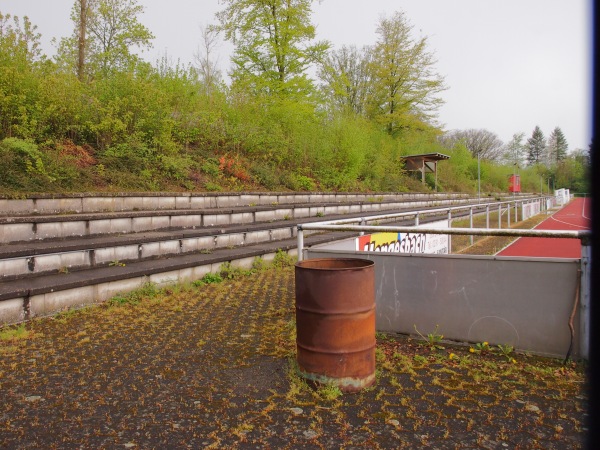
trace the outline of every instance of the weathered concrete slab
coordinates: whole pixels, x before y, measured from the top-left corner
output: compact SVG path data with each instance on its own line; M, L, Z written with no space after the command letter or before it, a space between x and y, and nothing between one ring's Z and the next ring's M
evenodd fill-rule
M0 199L0 214L7 215L29 213L35 212L35 205L33 199Z
M140 253L142 258L156 257L161 256L175 255L181 253L180 242L179 240L173 240L171 241L161 241L159 242L147 243L140 245Z
M103 283L97 285L94 300L98 302L105 301L119 294L130 292L143 286L147 279L146 277L135 277Z
M82 198L38 198L35 202L35 211L41 214L48 214L70 212L83 212Z
M0 301L0 324L17 323L25 320L24 298L17 298L9 300Z
M82 251L80 252L73 252L44 255L36 255L34 261L34 273L40 273L52 271L67 270L74 268L91 267L90 253L86 251Z
M171 216L170 225L173 228L200 228L202 225L202 215L198 214L192 215Z
M9 224L0 224L0 243L20 242L33 240L35 236L32 223L11 223Z
M70 221L68 222L61 222L39 223L37 225L36 239L41 239L62 238L80 236L85 236L87 233L86 221Z
M94 250L96 264L106 264L125 261L133 261L139 259L139 247L136 243L135 245L117 246L98 249Z
M47 315L65 309L77 306L88 304L95 302L95 286L83 286L81 287L35 295L31 296L30 301L30 316L33 317Z
M243 232L238 234L217 235L215 239L216 245L215 243L216 248L225 248L233 246L237 246L244 245L244 236Z
M25 257L21 258L15 258L0 260L0 279L3 277L8 277L27 274L31 271L29 269L28 258Z

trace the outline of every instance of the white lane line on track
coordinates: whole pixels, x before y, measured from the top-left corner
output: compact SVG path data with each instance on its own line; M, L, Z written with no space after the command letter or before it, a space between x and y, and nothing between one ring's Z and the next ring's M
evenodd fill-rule
M583 226L574 224L561 220L557 219L552 216L551 215L549 219L550 219L555 221L561 223L571 226L588 230L590 228L587 226Z
M591 218L585 215L585 208L586 202L587 204L585 197L582 203L582 217L584 217L586 219L591 220Z
M571 226L587 230L589 229L589 226L583 226L564 221L556 218L555 216L562 212L562 209L552 214L549 218L557 222L565 224ZM582 211L582 216L587 219L590 220L584 215L583 214L583 208ZM584 202L583 201L585 207L585 200Z

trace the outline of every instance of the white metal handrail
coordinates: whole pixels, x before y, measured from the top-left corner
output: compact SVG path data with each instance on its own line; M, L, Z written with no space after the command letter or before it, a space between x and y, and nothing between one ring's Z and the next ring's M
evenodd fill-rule
M491 206L501 207L505 205L512 205L517 206L520 204L544 201L548 198L554 198L553 197L545 197L540 197L525 199L518 199L500 202L484 203L438 208L416 211L404 212L371 216L359 218L352 218L318 222L318 224L326 225L333 224L360 223L398 218L425 215L431 215L441 213L451 213L455 211L464 211L485 208L488 212Z

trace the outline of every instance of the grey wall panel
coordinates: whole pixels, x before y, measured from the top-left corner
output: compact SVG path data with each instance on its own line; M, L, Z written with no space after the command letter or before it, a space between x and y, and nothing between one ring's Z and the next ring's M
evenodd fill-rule
M487 341L491 344L510 344L518 349L551 356L564 357L569 347L570 335L568 323L575 296L579 260L568 259L510 258L458 255L397 255L332 251L317 249L308 249L307 258L336 257L360 257L376 261L376 304L377 330L382 331L415 334L415 326L424 335L434 331L439 324L438 332L448 339L466 342L480 342ZM573 354L579 355L579 335L575 334ZM578 314L573 323L578 330Z

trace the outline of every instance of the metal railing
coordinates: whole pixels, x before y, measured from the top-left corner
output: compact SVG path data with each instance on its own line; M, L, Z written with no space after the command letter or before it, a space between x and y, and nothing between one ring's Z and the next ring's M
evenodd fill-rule
M581 340L581 354L587 357L589 350L589 314L590 294L591 230L546 230L489 228L489 204L482 204L463 207L442 208L418 212L410 212L372 216L368 218L357 218L297 225L298 261L303 260L304 240L304 231L355 232L362 234L366 232L385 232L431 234L452 235L497 236L552 238L563 238L578 239L582 242L580 264L581 275L580 286L580 325L583 336ZM472 218L473 210L485 207L488 215L486 221L488 225L486 228L438 228L419 226L419 216L425 214L429 215L446 211L450 220L452 211L470 209L471 225L473 225ZM374 221L399 218L413 215L415 219L415 226L366 225L366 221ZM500 217L503 206L508 204L506 210L509 214L512 207L513 201L497 203L500 209ZM348 225L357 221L359 225ZM527 200L516 200L515 202L524 202Z
M374 232L388 232L411 233L457 235L471 235L471 245L473 236L513 236L517 237L526 236L542 236L541 230L516 230L510 229L511 223L511 210L514 210L515 223L518 219L518 209L519 205L539 202L541 211L547 211L547 203L555 198L544 196L535 198L517 199L492 203L482 203L450 207L438 208L416 211L377 215L366 217L332 220L298 225L297 229L298 249L298 258L302 261L302 251L304 247L304 230L323 231L339 231L358 232L362 235L365 231ZM449 224L453 217L452 214L461 211L469 211L470 228L425 228L420 226L420 217L440 215L446 213ZM414 217L415 227L394 227L379 225L367 225L368 222L390 221L394 219L403 219L408 217ZM486 213L486 228L473 228L473 217L475 213L480 214ZM490 228L490 216L492 208L497 208L498 214L498 229ZM549 235L544 237L581 238L567 232L564 236ZM506 229L502 229L502 217L506 213ZM534 232L534 234L523 234L521 233Z

